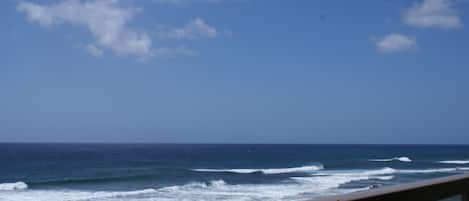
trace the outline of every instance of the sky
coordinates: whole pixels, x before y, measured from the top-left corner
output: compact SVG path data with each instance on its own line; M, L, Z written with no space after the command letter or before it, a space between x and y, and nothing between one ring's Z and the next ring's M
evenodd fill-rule
M469 41L468 20L469 0L323 1L209 0L60 0L54 1L6 0L0 2L0 44L0 142L133 142L156 143L315 143L404 144L469 144Z

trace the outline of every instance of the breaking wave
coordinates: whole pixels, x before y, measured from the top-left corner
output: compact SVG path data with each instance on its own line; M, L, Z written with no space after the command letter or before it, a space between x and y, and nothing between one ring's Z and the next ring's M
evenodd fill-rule
M97 200L114 201L150 201L154 200L163 201L176 201L180 200L193 201L197 200L212 201L218 200L233 201L242 201L266 200L270 201L277 200L307 200L315 196L343 193L366 189L369 188L341 189L337 189L340 185L354 180L356 178L342 179L340 180L333 176L331 177L317 177L316 181L297 180L293 179L281 183L273 184L229 184L222 180L215 180L208 182L194 182L182 185L169 186L158 189L149 189L133 191L119 192L112 192L100 191L96 192L71 190L36 190L20 191L9 193L0 192L0 197L6 201L28 200L43 201L57 201L61 200L74 201L93 201Z
M443 168L420 169L396 169L389 167L373 170L365 170L361 171L353 170L328 171L323 171L319 173L313 175L321 175L326 174L346 176L361 176L365 178L372 178L370 179L376 178L378 179L383 178L387 177L381 177L379 178L375 176L380 176L384 175L391 176L397 174L419 174L442 173L456 173L460 172L469 171L469 167L465 167ZM381 179L384 180L386 179Z
M459 172L468 171L469 169L469 167L457 167L453 168L443 168L425 169L419 169L411 170L413 169L403 170L398 170L398 173L416 174L423 173L444 173Z
M0 191L9 191L20 190L24 190L28 188L28 185L26 183L19 181L20 182L8 183L0 183Z
M288 168L279 168L259 169L192 169L193 171L202 172L226 172L230 173L249 174L255 173L272 174L276 174L297 173L307 173L316 171L324 169L322 165L311 165L309 166L294 167Z
M362 174L374 175L395 174L416 174L435 173L447 173L468 171L469 167L464 167L444 168L423 169L396 169L388 167L377 170L371 170L363 172Z
M449 164L469 164L469 160L449 160L445 161L439 161L436 163Z
M299 167L293 168L267 169L255 169L258 171L270 170L272 174L277 173L305 171L308 175L301 177L297 176L288 178L278 183L234 184L220 180L215 180L204 182L192 182L181 185L176 185L159 188L150 188L141 190L127 191L96 191L53 189L48 190L28 189L26 183L22 182L0 184L0 196L3 201L31 200L38 201L124 201L176 201L180 200L193 201L197 200L212 201L218 200L227 201L244 201L265 200L269 201L280 200L292 200L296 201L307 200L319 196L346 193L356 191L369 189L371 187L360 185L350 188L342 188L342 186L350 183L369 180L392 180L397 174L414 174L429 173L462 171L469 170L469 167L451 168L421 169L395 169L388 167L379 169L357 170L321 170L323 167L315 166L303 166L308 168Z
M393 161L408 162L412 162L412 160L408 157L394 157L396 158L382 159L371 159L368 161L379 162L389 162Z
M346 172L332 172L318 173L321 171L313 172L308 176L302 177L292 177L281 182L277 183L251 184L230 184L222 180L214 180L207 182L193 182L182 185L169 186L157 189L149 189L121 192L99 191L93 192L89 191L65 190L37 190L31 189L27 191L17 191L9 193L0 192L0 196L6 201L26 200L45 201L57 201L61 200L74 201L93 201L97 200L112 201L150 201L154 200L163 201L175 201L180 200L193 201L197 200L212 201L218 200L233 201L244 201L265 200L269 201L280 200L308 200L314 197L328 195L346 193L356 191L369 189L369 187L362 186L354 188L340 188L340 186L351 182L370 179L383 180L389 180L394 177L388 174L390 169L382 169L380 170L361 170Z
M70 201L89 201L102 200L117 201L130 199L142 196L146 194L151 194L157 191L154 189L146 189L142 190L130 191L118 192L98 191L92 192L88 191L66 190L37 190L19 191L11 193L0 192L0 197L2 197L2 200L11 201L16 201L21 200L25 201L29 200L40 201L61 201L65 200Z

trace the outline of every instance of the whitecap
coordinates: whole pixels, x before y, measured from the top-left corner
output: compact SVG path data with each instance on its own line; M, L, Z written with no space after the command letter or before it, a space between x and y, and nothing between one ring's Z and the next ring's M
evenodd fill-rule
M377 175L382 175L393 174L397 172L398 172L398 170L388 167L386 167L381 169L375 170L369 170L365 171L362 173L361 174L370 176Z
M88 191L66 190L35 190L8 192L0 192L0 200L11 201L19 201L17 200L26 201L65 201L63 200L72 201L96 201L107 200L111 201L132 200L146 194L154 193L157 190L153 189L143 189L143 190L115 192L109 191L94 191L96 192Z
M140 190L119 192L111 191L103 191L63 190L56 189L48 190L40 190L30 189L26 191L0 191L0 196L3 201L61 201L65 200L70 201L157 201L176 201L180 200L191 201L201 200L208 201L247 201L264 200L271 201L292 200L296 201L307 200L320 196L345 193L356 191L369 189L369 187L364 188L360 187L350 189L348 188L341 188L341 186L352 182L367 180L392 180L396 174L405 174L426 173L456 171L461 171L469 168L464 167L458 168L422 169L409 170L386 167L378 169L348 170L321 170L308 173L308 176L300 177L293 177L277 183L249 184L234 184L220 180L214 180L206 182L192 182L180 185L169 186L156 189L146 189Z
M389 162L393 161L408 162L412 162L412 160L408 157L394 157L396 158L380 159L369 159L369 161L378 162Z
M316 171L324 169L322 165L311 165L309 166L294 167L288 168L279 168L259 169L192 169L193 171L202 172L227 172L231 173L248 174L255 173L259 172L265 174L275 174L296 173L307 173Z
M317 189L340 189L340 186L349 183L356 181L373 180L391 180L395 177L392 174L396 172L396 170L391 168L381 168L383 169L369 170L337 170L323 171L316 173L312 174L312 177L292 177L294 180L307 183L313 186Z
M318 177L314 176L314 177L297 177L300 178L304 178L305 180L299 179L295 177L291 178L292 180L274 184L229 184L221 180L217 180L206 183L200 182L196 182L180 186L167 187L160 189L163 195L173 198L178 198L176 200L242 200L246 201L263 200L308 200L314 197L318 196L350 192L359 190L363 190L363 188L358 189L339 189L339 185L352 181L349 179L343 179ZM309 178L310 180L305 179Z
M469 164L469 160L449 160L445 161L437 161L437 163L448 164Z
M380 176L373 179L382 180L390 180L394 179L394 176L390 175L391 176Z
M29 186L25 183L21 181L17 182L11 183L0 183L0 191L5 191L22 190L26 190L28 187Z
M445 173L456 172L465 171L469 170L469 168L467 167L456 167L454 168L442 168L424 169L412 169L398 170L398 173L414 174L418 174L418 173L422 174L427 173Z
M384 167L386 168L367 170L336 170L322 171L311 175L316 176L337 176L351 179L351 181L357 180L358 177L359 179L358 180L376 179L387 180L391 177L387 177L389 176L393 176L391 175L399 172L399 170L388 167Z
M309 181L291 179L279 183L265 184L230 184L222 180L215 180L208 182L192 182L187 184L164 187L159 189L151 189L123 192L107 192L101 191L97 192L70 190L34 190L5 193L0 192L0 196L5 201L61 201L65 200L70 201L155 201L177 201L181 200L190 201L202 200L207 201L213 201L217 200L228 201L246 201L265 200L269 201L288 200L293 200L297 201L306 200L319 196L346 193L359 190L364 190L364 188L346 189L342 189L338 188L340 185L361 178L349 178L331 177L327 178L318 176L315 183L313 179Z

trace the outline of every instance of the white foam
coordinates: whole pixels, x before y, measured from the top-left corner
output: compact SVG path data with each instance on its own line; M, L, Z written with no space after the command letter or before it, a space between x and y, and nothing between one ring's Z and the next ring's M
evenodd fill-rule
M11 201L65 201L63 200L72 201L91 201L104 200L115 201L125 200L134 198L139 197L145 194L149 194L157 191L154 189L146 189L142 190L120 192L114 192L100 191L92 192L86 191L64 190L39 190L17 191L10 193L4 192L0 192L0 200Z
M288 200L298 201L312 199L310 198L325 195L344 193L360 190L369 189L367 188L345 189L336 188L342 184L364 178L358 177L354 178L330 175L332 176L311 176L309 180L294 179L272 184L229 184L221 180L215 180L207 183L201 182L194 182L183 185L170 186L158 189L149 189L137 191L119 192L95 192L81 191L59 190L33 190L12 192L8 193L4 192L0 192L1 201L61 201L65 200L70 201L155 201L177 201L181 200L188 201L194 201L198 200L211 201L219 200L226 201L246 201L265 200L269 201Z
M449 160L445 161L439 161L436 163L451 164L469 164L469 160Z
M398 172L398 170L388 167L386 167L381 169L375 170L369 170L365 171L362 173L360 174L370 176L378 175L382 175L393 174L397 172Z
M332 189L338 189L341 185L356 181L367 180L390 180L394 178L392 174L396 172L396 170L391 168L381 168L383 169L371 170L345 170L327 171L323 171L314 173L312 177L293 177L292 179L302 182L308 183L315 189L325 189L323 190Z
M441 173L452 172L465 171L469 170L469 167L464 167L444 168L440 168L420 169L396 169L388 167L383 168L375 170L370 170L364 171L359 174L364 175L370 176L377 175L381 175L402 174L416 174L435 173ZM346 173L341 173L344 174L348 174Z
M412 160L408 157L394 157L396 158L380 159L371 159L368 161L381 162L389 162L393 161L408 162L412 162Z
M382 180L390 180L394 179L394 176L390 175L391 176L380 176L375 178L375 179Z
M422 174L427 173L445 173L452 172L465 171L469 170L469 168L467 167L456 167L454 168L443 168L425 169L419 169L411 170L413 169L402 170L398 170L398 173L417 174L420 173Z
M28 188L28 185L26 183L19 181L20 182L8 183L0 183L0 191L9 191L20 190L24 190Z
M348 181L349 182L359 180L366 180L373 179L384 180L388 180L393 179L393 175L391 174L394 174L398 172L398 170L392 168L387 167L383 168L374 170L342 170L328 171L324 171L313 174L313 175L318 176L324 176L329 179L328 177L333 177L332 181L333 180L338 179L344 179ZM305 177L298 177L295 179L300 179ZM306 179L310 179L308 178L306 176Z
M228 184L223 181L219 180L206 183L201 183L197 182L181 186L166 187L159 190L166 196L178 198L174 200L241 200L245 201L264 200L308 200L315 196L342 193L360 190L363 189L338 189L339 185L352 181L349 179L345 179L339 180L335 178L329 178L317 176L312 177L297 177L300 178L304 178L304 180L293 178L293 181L286 181L276 184Z
M446 172L469 170L469 167L430 169L419 169L411 170L395 169L388 167L384 168L371 170L322 170L309 173L309 176L301 177L293 177L278 183L266 184L231 184L221 180L215 180L208 182L192 182L187 184L181 185L170 186L157 189L147 189L141 190L120 192L110 191L100 191L94 192L90 191L66 190L38 190L32 189L21 191L0 191L0 201L7 201L76 201L177 201L181 200L188 201L196 201L200 200L209 201L253 201L260 200L273 201L288 200L297 201L308 200L315 197L327 195L345 193L355 191L368 189L370 187L349 189L341 188L339 186L352 182L364 180L392 180L396 174L410 174L423 173Z
M275 174L296 173L294 172L303 173L307 173L317 171L323 169L323 165L312 165L308 166L295 167L287 168L279 168L259 169L192 169L193 171L204 172L227 172L245 174L249 174L253 173L260 172L264 174Z

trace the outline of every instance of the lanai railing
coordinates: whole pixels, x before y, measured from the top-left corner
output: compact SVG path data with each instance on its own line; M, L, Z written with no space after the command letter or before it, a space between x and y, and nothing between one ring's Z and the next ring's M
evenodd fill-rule
M427 180L411 183L379 188L347 194L335 196L321 198L310 200L313 201L438 201L449 198L458 197L450 200L469 201L469 173L463 174Z

